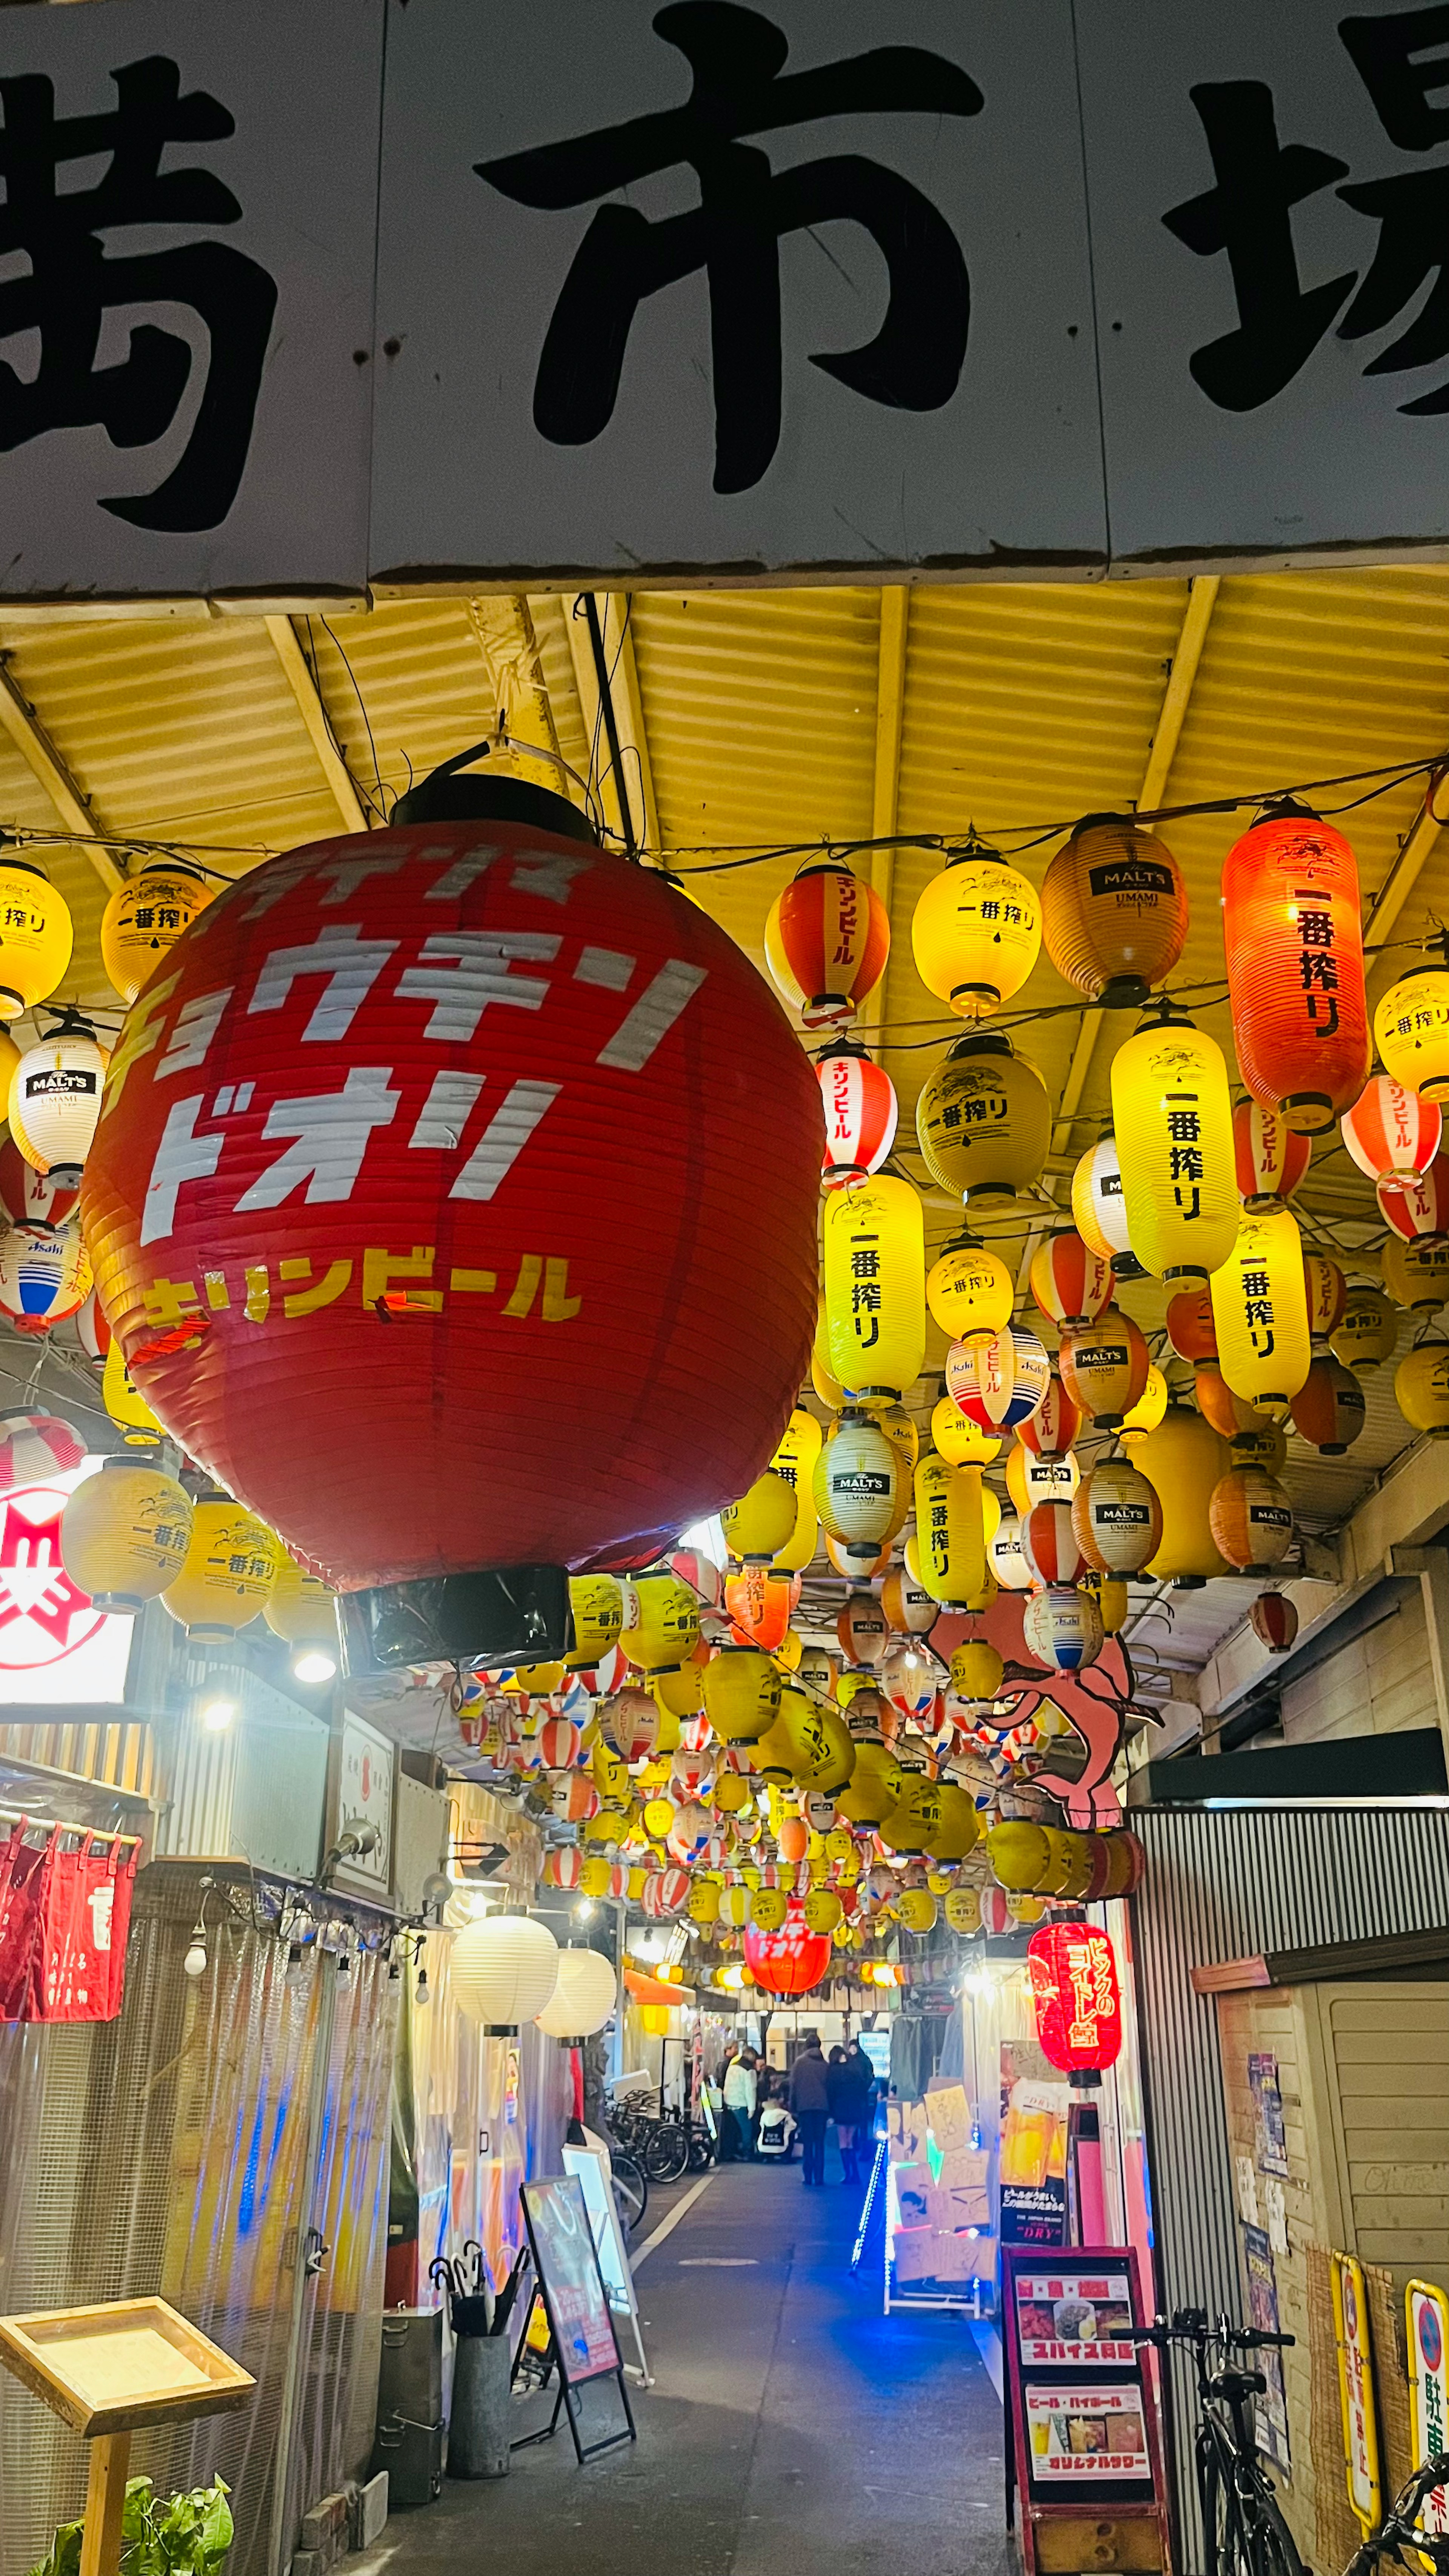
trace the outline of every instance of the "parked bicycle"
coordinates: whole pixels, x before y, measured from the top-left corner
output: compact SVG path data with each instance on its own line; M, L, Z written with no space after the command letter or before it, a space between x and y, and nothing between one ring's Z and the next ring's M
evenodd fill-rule
M1449 2576L1449 2534L1423 2531L1417 2522L1426 2499L1435 2489L1449 2486L1449 2454L1441 2453L1429 2459L1403 2487L1386 2517L1366 2539L1351 2561L1345 2576L1373 2576L1386 2559L1409 2570L1427 2560L1438 2576Z
M1294 2336L1232 2325L1225 2314L1212 2321L1205 2310L1184 2309L1134 2333L1133 2340L1168 2354L1174 2347L1191 2355L1196 2370L1198 2407L1194 2454L1207 2551L1207 2576L1306 2576L1301 2559L1262 2466L1256 2440L1254 2401L1266 2392L1268 2382L1262 2370L1242 2367L1235 2357L1264 2349L1292 2347Z

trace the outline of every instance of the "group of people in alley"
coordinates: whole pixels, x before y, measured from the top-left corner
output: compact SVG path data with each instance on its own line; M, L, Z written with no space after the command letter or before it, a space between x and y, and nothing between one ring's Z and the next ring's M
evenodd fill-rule
M790 2160L798 2135L805 2187L823 2186L827 2125L834 2122L845 2182L862 2182L861 2156L869 2152L878 2079L858 2038L847 2047L835 2045L826 2057L817 2032L806 2032L787 2076L781 2076L748 2046L731 2044L722 2067L719 2156L722 2162Z

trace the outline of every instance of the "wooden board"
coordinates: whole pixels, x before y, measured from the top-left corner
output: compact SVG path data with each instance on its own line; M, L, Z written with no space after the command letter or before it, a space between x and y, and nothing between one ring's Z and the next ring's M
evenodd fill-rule
M0 2361L61 2418L88 2439L154 2423L181 2421L242 2405L256 2383L232 2359L161 2298L144 2298L0 2318Z

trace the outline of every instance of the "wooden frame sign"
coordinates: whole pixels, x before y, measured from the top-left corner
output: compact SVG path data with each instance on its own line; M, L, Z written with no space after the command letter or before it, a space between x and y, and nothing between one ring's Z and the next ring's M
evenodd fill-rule
M1129 2248L1002 2248L1002 2330L1008 2390L1008 2521L1012 2519L1013 2488L1020 2502L1019 2541L1025 2576L1101 2565L1134 2569L1169 2569L1170 2556L1162 2441L1156 2393L1131 2332L1142 2319L1135 2252Z

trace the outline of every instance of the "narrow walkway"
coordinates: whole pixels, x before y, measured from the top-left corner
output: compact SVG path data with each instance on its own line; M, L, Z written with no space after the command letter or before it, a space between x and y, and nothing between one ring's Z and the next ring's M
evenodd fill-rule
M798 2167L726 2166L639 2271L638 2288L655 2387L633 2395L640 2441L579 2470L564 2426L553 2443L519 2454L507 2481L446 2484L438 2506L393 2517L377 2550L348 2563L348 2576L450 2576L495 2569L507 2576L552 2576L574 2564L597 2576L1003 2576L1008 2557L1003 2525L1001 2412L967 2323L935 2312L881 2314L879 2265L853 2282L848 2269L859 2194L842 2186L832 2145L826 2189L805 2192ZM521 2431L540 2419L537 2400L517 2409Z

